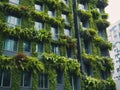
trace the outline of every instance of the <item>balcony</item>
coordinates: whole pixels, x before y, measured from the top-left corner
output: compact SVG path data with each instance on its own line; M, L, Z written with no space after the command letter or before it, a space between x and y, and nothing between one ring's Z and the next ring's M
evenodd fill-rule
M107 28L110 24L107 20L103 19L98 19L96 22L96 24L99 30L102 30Z
M85 10L87 11L82 10L78 10L78 14L82 22L84 22L90 19L92 16L90 12L90 11Z
M98 0L97 7L100 8L105 8L108 4L108 0Z

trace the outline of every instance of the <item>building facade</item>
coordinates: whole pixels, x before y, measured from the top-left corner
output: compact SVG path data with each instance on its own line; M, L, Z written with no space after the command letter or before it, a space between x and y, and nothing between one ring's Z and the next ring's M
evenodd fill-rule
M111 70L113 69L113 65L112 60L109 56L109 49L111 49L111 43L107 39L106 29L109 25L109 22L107 20L107 15L104 10L107 5L107 0L48 0L0 0L0 90L116 90L115 84L111 77Z
M120 57L119 53L120 49L120 21L117 21L117 22L113 24L109 27L107 31L108 35L108 39L113 45L111 52L110 50L110 55L113 59L114 65L114 70L112 72L112 76L116 83L117 89L118 90L120 90L120 85L119 87L120 81L120 59L119 61Z

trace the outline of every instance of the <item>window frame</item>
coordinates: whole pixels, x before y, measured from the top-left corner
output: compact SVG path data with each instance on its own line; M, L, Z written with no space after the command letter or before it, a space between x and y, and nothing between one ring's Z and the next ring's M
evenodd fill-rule
M45 28L45 24L44 23L39 21L40 22L36 21L34 26L35 30L38 30L36 31L44 29Z
M35 10L40 11L44 11L44 5L42 4L35 4ZM39 6L39 10L38 8Z
M53 41L54 40L58 40L59 38L59 32L58 28L54 27L51 27L51 32Z
M32 49L31 42L28 41L24 41L23 43L23 52L31 52L31 47ZM29 50L30 49L29 51L26 51L24 47L25 45L24 44L28 44L26 43L30 44Z
M56 17L56 11L54 10L48 10L48 13L49 17L53 17L52 18Z
M52 44L52 47L51 48L53 53L54 53L58 55L60 55L60 46L58 45ZM58 49L58 50L57 51L57 49Z
M18 51L18 40L17 39L15 39L14 38L12 39L12 38L6 38L5 41L4 41L3 50L6 50L6 51L17 52ZM10 43L9 47L8 47L8 43ZM7 48L6 48L6 45L7 45ZM15 48L16 50L14 50ZM11 41L12 41L12 42ZM15 45L16 45L16 46ZM9 49L8 49L9 48ZM12 49L12 50L11 49Z
M22 72L21 74L21 78L20 87L31 87L32 85L32 76L31 72ZM25 86L25 74L31 75L30 76L29 80L30 78L29 82L30 81L28 86Z
M36 51L38 54L38 58L42 59L40 58L42 58L42 54L44 51L44 45L41 41L40 43L37 43L36 46ZM40 47L40 51L39 49L39 45L41 45ZM42 49L42 50L41 51L41 49Z
M17 0L17 3L16 0L9 0L9 3L15 5L19 5L20 4L20 0Z
M49 80L48 80L48 75L47 74L41 73L38 74L38 77L39 79L38 79L38 87L39 89L48 89L49 88ZM42 79L42 82L41 82ZM43 78L41 79L41 78ZM48 84L46 85L46 84ZM42 76L41 76L42 75ZM42 83L42 84L41 84ZM41 86L42 85L42 86ZM47 87L46 87L47 86Z
M68 14L62 13L61 15L62 19L64 19L65 24L69 24Z
M21 26L21 18L16 17L11 15L8 15L7 18L7 22L9 27L11 28L15 28L17 26ZM14 22L14 23L13 24L13 22Z
M0 75L2 76L0 77L1 81L0 81L0 87L11 87L11 73L9 71L5 70L5 71L0 71ZM9 85L8 86L4 86L4 78L5 76L4 75L5 75L5 73L7 73L7 79L8 79L8 75L10 78L9 78ZM9 75L10 75L10 76Z
M64 34L67 36L71 37L72 36L72 32L71 29L65 28L64 29Z

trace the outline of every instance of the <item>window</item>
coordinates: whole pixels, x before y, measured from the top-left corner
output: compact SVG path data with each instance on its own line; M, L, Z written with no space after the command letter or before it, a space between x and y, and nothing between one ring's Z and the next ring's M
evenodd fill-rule
M39 73L39 74L38 78L39 76L38 83L39 88L48 88L48 75L46 74Z
M40 5L36 4L35 5L35 10L42 11L44 10L44 8L43 4L38 4Z
M64 32L64 34L67 36L71 36L71 30L70 29L66 29L65 27Z
M90 65L85 63L84 66L85 72L89 77L91 74L91 66Z
M57 45L52 45L52 52L58 55L60 55L60 53L59 46Z
M101 71L100 74L102 79L106 79L107 77L107 72L105 71Z
M88 54L92 54L92 45L90 41L84 41L85 47L85 52Z
M89 28L89 21L85 21L87 22L82 22L83 28Z
M100 52L101 56L108 56L109 54L108 50L106 49L100 49Z
M58 40L58 29L57 28L51 27L52 39L54 40Z
M66 24L69 24L68 15L64 14L62 14L62 18L64 19Z
M24 87L30 87L31 85L31 73L29 72L25 72L21 73L21 86Z
M68 58L73 58L74 57L73 53L73 49L70 47L68 48L67 49L67 53L66 53Z
M26 52L30 52L31 50L31 43L29 42L24 42L23 45L23 51Z
M49 9L48 14L50 17L55 17L56 15L55 11L54 10L50 10Z
M3 87L1 86L9 87L10 86L11 76L10 72L6 71L1 71L0 74L0 86Z
M17 44L18 44L17 40L13 39L6 39L4 42L4 50L13 51L17 51Z
M41 58L43 57L41 55L44 51L43 43L38 43L36 46L36 52L38 52L38 57Z
M20 18L19 18L12 16L8 16L7 22L9 27L21 26L20 25L21 21L20 23Z
M44 29L44 23L40 22L35 22L35 24L34 28L37 30Z
M70 90L77 90L77 78L75 76L71 75L70 80L71 85L72 89Z
M66 4L68 4L68 0L64 0L62 1Z
M63 75L62 71L57 71L57 84L63 84Z
M9 0L9 3L16 5L19 5L19 0Z

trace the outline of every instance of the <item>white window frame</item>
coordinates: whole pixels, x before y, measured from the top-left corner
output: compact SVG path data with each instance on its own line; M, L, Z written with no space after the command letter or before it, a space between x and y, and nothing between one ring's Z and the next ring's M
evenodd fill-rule
M1 87L10 87L11 86L11 74L9 74L10 72L9 71L2 71L0 72L1 74L1 78L0 76L1 80L0 82L1 82L0 88ZM9 81L10 79L9 86L5 86L3 85L4 83L4 75L6 72L8 72L6 73L10 75ZM7 78L8 78L8 77L7 76Z
M37 30L45 29L44 28L44 23L42 22L35 22L34 28Z
M20 1L21 0L9 0L9 3L15 5L19 5Z
M67 14L63 14L61 15L65 22L65 24L69 24L68 15Z
M18 48L18 41L14 39L7 38L6 40L5 38L4 45L4 50L12 51L17 52ZM16 50L14 50L15 48L15 44L16 46ZM9 43L9 47L8 45Z
M48 13L49 16L52 17L56 17L56 11L54 10L49 10Z
M48 89L49 88L48 75L41 73L39 73L38 78L39 76L39 81L38 79L39 84L39 88L42 89ZM47 88L45 84L47 83ZM47 82L44 81L47 79ZM41 85L41 81L42 79L42 83ZM42 75L42 76L41 77L41 75ZM44 86L41 86L42 85Z
M31 42L25 41L23 43L23 52L31 52L31 46ZM25 51L25 46L24 48L25 44L29 44L30 44L30 50L29 51ZM27 45L27 46L28 46L29 45Z
M52 27L51 28L51 32L53 41L54 40L58 40L59 36L58 28Z
M31 87L32 79L31 74L32 73L28 72L23 72L20 74L24 76L21 76L21 81L22 79L21 84L23 84L19 86L22 87ZM30 77L30 82L29 83L30 85L29 86L25 86L25 74L27 73L28 74L29 73Z
M35 4L35 10L40 11L44 11L44 5L42 4Z
M58 55L60 55L60 47L58 45L54 45L53 43L52 48L52 52Z
M68 0L62 0L64 4L68 5Z
M9 27L14 28L16 27L14 26L20 26L21 24L21 19L10 15L7 17L7 22Z
M44 47L43 43L37 43L36 46L36 51L38 54L38 58L42 58L42 54L44 51ZM39 51L39 45L41 45L40 49L41 48ZM42 48L42 52L41 50Z
M67 36L71 37L72 35L71 29L65 28L64 29L64 34Z

